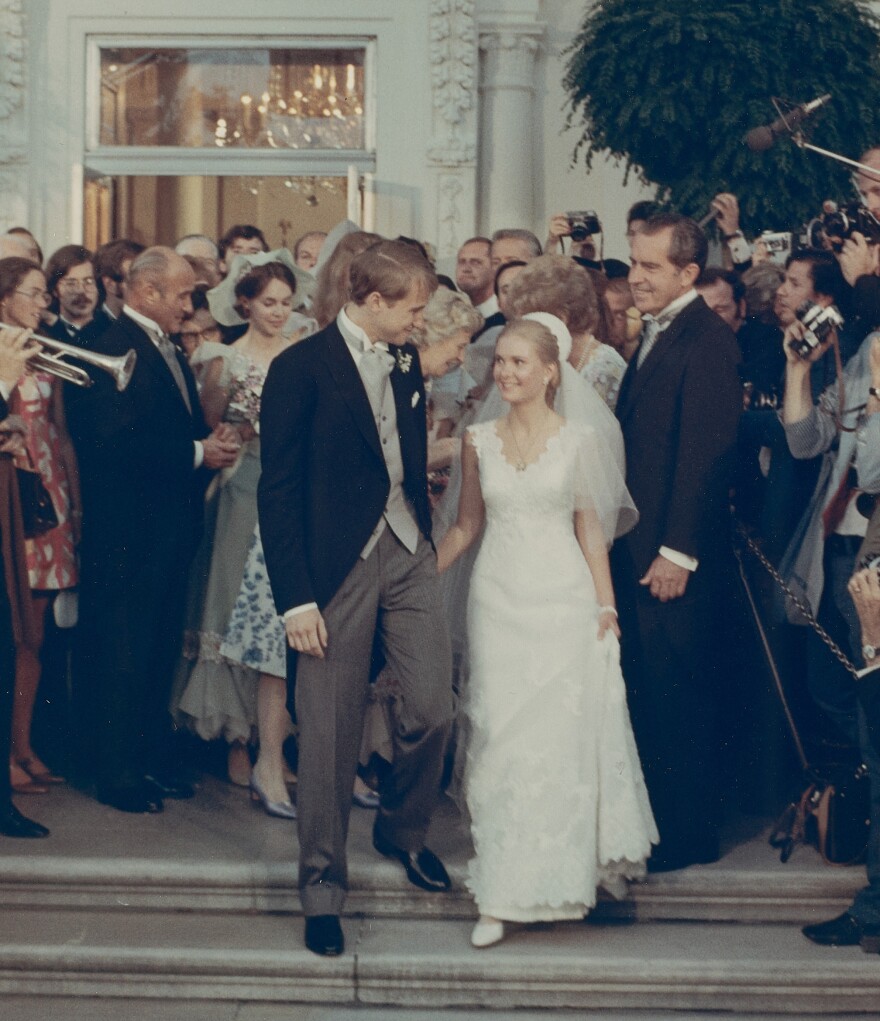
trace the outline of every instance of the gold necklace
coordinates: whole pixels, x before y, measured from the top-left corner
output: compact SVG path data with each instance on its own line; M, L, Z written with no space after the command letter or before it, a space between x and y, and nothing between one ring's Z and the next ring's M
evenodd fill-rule
M523 454L513 428L512 424L508 421L508 428L516 449L518 455L518 459L514 465L516 472L524 472L529 465L527 458ZM537 441L543 437L545 430L546 423L549 417L548 415L545 419L542 429L533 437L526 449L528 455L531 455Z

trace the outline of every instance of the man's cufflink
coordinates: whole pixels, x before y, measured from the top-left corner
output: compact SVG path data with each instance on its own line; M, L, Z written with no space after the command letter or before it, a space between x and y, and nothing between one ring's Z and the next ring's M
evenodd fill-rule
M413 393L412 400L412 408L416 407L420 399L420 393L417 391Z
M864 644L862 648L862 654L866 665L878 657L878 649L874 646L870 644Z

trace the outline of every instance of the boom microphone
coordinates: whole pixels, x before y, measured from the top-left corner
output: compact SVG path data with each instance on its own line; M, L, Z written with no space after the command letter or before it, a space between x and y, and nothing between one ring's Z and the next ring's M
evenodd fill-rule
M786 134L791 134L803 120L831 99L831 94L826 94L816 99L797 106L790 112L784 116L780 116L770 124L754 128L745 135L744 140L749 149L756 152L766 150L772 147L777 139Z

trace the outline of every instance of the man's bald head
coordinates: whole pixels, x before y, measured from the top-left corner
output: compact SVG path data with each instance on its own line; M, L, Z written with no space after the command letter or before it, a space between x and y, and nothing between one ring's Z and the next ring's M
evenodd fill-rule
M131 264L127 280L126 301L131 308L154 321L167 334L178 333L183 321L192 313L191 295L195 284L195 275L188 261L172 249L164 246L155 246L145 250Z

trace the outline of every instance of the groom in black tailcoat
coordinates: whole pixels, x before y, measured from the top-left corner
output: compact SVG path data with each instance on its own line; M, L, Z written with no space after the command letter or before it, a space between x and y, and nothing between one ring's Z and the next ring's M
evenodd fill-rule
M295 701L300 733L297 804L300 851L299 884L304 913L306 946L316 954L337 955L344 949L339 918L347 887L346 842L374 637L378 640L400 690L393 729L394 764L382 784L372 843L379 852L402 862L411 882L427 890L447 890L450 881L440 860L423 845L437 797L452 708L450 647L438 585L427 494L425 393L417 349L407 342L437 281L429 264L408 244L382 241L355 258L350 271L351 298L334 323L279 355L271 365L262 395L261 436L263 469L259 489L259 515L263 546L277 610L283 616L290 646L297 652Z
M626 450L627 484L640 514L639 525L615 544L612 559L622 634L622 658L634 731L661 840L648 865L650 871L667 871L717 859L720 800L716 727L723 661L724 597L732 575L724 573L729 549L729 471L743 399L737 369L739 354L733 332L693 289L707 258L707 242L696 222L677 214L657 214L633 239L629 279L635 305L643 315L642 339L623 379L617 407Z

